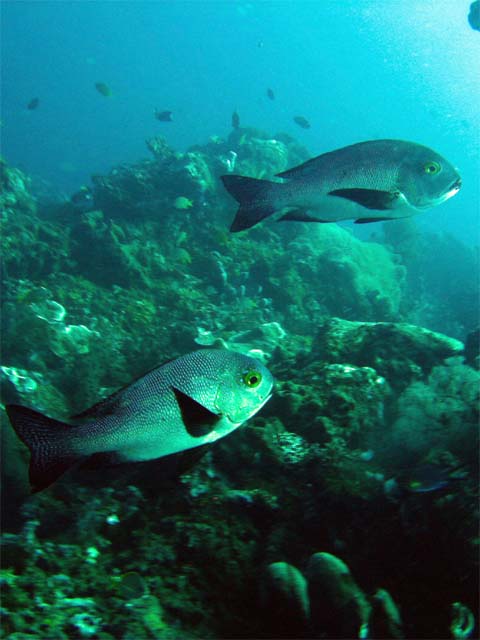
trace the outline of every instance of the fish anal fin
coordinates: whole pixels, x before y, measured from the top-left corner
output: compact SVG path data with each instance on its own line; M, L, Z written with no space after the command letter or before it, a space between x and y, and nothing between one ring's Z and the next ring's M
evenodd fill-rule
M358 219L354 221L356 225L357 224L362 224L378 222L387 221L391 221L392 219L393 218L381 217L376 218L374 217L370 217L368 218Z
M276 209L263 205L258 206L252 205L247 206L240 206L230 227L230 232L237 232L249 229L274 213Z
M176 466L178 474L180 475L184 473L197 463L198 463L203 456L213 447L215 443L208 443L176 454L178 457L176 461Z
M13 427L18 436L29 448L31 455L29 470L29 476L32 494L48 487L69 469L82 459L82 456L74 453L70 450L69 441L72 428L66 423L52 419L36 411L20 405L6 405L6 410Z
M332 221L318 218L309 214L303 209L296 209L288 212L278 219L277 222L284 221L312 222L323 223L327 223Z
M80 466L81 470L88 470L90 471L102 469L118 465L124 463L118 456L115 452L98 452L91 455L82 462Z
M368 209L381 210L390 210L397 207L402 197L401 193L397 191L386 191L357 188L347 188L345 189L337 189L329 192L328 195L343 198L354 202Z
M193 437L203 437L212 431L219 420L220 416L212 412L194 399L177 388L172 386L172 390L174 394L181 413L183 422L188 433Z

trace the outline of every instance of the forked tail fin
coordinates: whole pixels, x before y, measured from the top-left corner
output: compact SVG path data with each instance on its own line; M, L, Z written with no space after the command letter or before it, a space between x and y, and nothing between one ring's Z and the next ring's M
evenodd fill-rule
M275 208L272 197L278 189L282 187L282 184L238 175L227 174L220 177L226 189L235 199L240 205L229 231L236 232L250 228L275 212Z
M82 457L72 453L69 449L69 443L71 432L75 427L71 427L67 424L50 418L38 412L23 406L11 404L5 407L11 423L18 436L29 448L31 455L29 471L29 476L32 493L39 491L48 487L73 465Z

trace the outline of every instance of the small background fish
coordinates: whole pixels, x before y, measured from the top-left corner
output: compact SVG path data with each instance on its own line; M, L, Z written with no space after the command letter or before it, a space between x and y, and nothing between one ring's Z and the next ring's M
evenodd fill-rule
M309 122L305 117L301 116L295 116L293 119L296 124L305 129L309 129L312 127L311 126Z
M172 111L166 110L162 111L156 110L154 113L155 118L160 121L165 122L171 122L173 119L173 115Z
M236 110L232 113L231 122L231 124L233 129L238 129L240 126L240 118Z
M97 82L96 84L95 82L95 87L98 92L105 97L110 97L112 96L112 92L109 86L106 84L102 82Z
M39 98L34 98L30 100L26 108L29 110L35 110L39 105Z

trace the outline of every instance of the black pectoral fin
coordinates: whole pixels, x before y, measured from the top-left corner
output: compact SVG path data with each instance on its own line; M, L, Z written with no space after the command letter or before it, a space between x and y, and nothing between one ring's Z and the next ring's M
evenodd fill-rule
M395 208L396 204L400 196L399 192L395 191L394 192L374 190L358 188L351 188L349 189L339 189L331 191L328 195L330 195L350 200L368 209L383 210L387 210Z
M278 222L283 221L313 222L322 223L330 222L332 221L322 219L309 215L305 210L301 209L297 209L290 211L285 214L277 220Z
M192 398L173 386L172 388L181 413L184 424L189 434L193 437L201 437L206 435L212 431L219 420L221 416L215 414Z
M354 220L355 224L361 224L377 222L386 221L391 221L392 219L393 218L380 217L376 218L372 217L368 218L366 218Z

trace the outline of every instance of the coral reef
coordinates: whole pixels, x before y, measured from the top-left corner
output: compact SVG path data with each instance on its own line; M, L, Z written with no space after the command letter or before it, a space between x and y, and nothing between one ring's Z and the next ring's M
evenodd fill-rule
M3 403L22 403L61 419L82 410L163 361L205 345L221 346L263 357L276 379L275 395L249 425L213 447L179 476L164 462L71 474L46 492L28 497L27 476L28 452L15 435L2 408L2 625L6 639L94 637L100 640L150 638L334 637L343 634L372 637L465 637L474 632L478 568L478 336L474 332L479 317L474 254L449 238L420 233L409 221L386 224L383 238L363 242L340 225L269 224L232 237L227 230L236 206L217 178L228 171L266 178L309 157L305 149L288 136L239 127L226 140L217 137L179 154L159 137L146 142L152 157L93 178L91 207L84 211L72 202L36 202L27 176L1 162L2 288L0 383ZM458 479L437 490L390 499L387 482L413 465L427 463L462 471ZM335 621L324 615L334 604L340 606ZM258 598L259 575L265 571L262 597Z
M402 323L373 323L349 322L340 318L331 318L323 322L319 329L312 351L312 356L328 362L347 362L360 366L370 366L384 376L393 387L401 390L410 381L429 373L434 365L442 363L445 359L461 354L465 346L459 341L414 325Z

